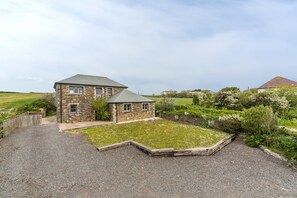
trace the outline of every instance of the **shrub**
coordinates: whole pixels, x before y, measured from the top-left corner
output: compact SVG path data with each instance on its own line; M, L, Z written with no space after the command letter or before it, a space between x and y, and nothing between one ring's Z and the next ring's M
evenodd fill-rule
M102 120L104 121L109 120L111 115L108 109L108 106L107 101L99 97L97 97L99 98L95 100L92 104L93 107L95 111L96 119L98 120Z
M26 104L18 108L17 111L18 114L23 113L29 111L37 111L41 108L45 110L47 115L48 115L56 111L55 100L54 95L52 94L47 94L40 99L38 99L29 104Z
M197 95L193 95L193 105L199 105L199 100Z
M38 109L43 108L46 112L47 115L52 113L57 110L56 109L55 102L51 100L50 100L47 98L41 98L43 99L39 99L35 101L34 100L32 104L33 108L34 108Z
M287 118L290 119L297 119L297 110L289 110L287 114Z
M195 92L195 94L193 94L193 105L206 106L207 104L207 102L211 96L210 94L212 93L210 93L208 94L203 91L198 91L200 92Z
M252 106L260 106L258 105L268 106L272 107L273 111L277 113L281 116L285 115L289 107L289 101L285 98L287 97L279 96L276 90L269 90L255 94L251 96L250 97L251 102Z
M262 143L266 146L279 151L286 157L290 160L297 160L297 137L292 135L274 135L272 136L266 136L266 140Z
M247 136L246 137L245 143L249 146L254 147L258 147L265 141L265 137L264 139L263 135L249 135Z
M241 117L237 114L234 114L230 115L226 115L220 116L217 122L218 122L219 128L220 129L226 132L231 133L238 133L242 130L241 123Z
M262 104L261 106L255 107L249 108L251 109L244 110L242 122L242 128L244 129L251 134L265 134L273 132L276 129L277 125L277 117L275 116L271 107L264 107Z
M275 88L275 92L281 97L285 97L288 101L289 103L289 107L295 109L297 108L297 99L296 95L297 91L297 88L290 86L283 86L285 87L280 87L276 89Z
M156 108L157 112L161 112L162 113L168 111L172 111L174 108L174 104L175 100L171 98L164 96L162 96L161 100L156 104Z
M221 109L209 108L198 106L191 105L193 106L188 106L180 108L175 107L175 110L171 111L165 113L171 115L184 115L185 112L187 112L189 116L194 117L203 118L212 120L216 120L217 119L221 116L233 114L237 114L241 115L243 113L240 111L231 110Z
M239 110L242 110L244 108L249 108L253 106L254 104L253 105L253 100L250 99L257 93L257 89L251 89L249 90L245 90L247 91L240 92L239 97Z
M216 106L218 108L222 108L224 107L230 109L238 109L238 104L240 92L240 89L236 87L227 87L222 89L215 95L214 102L214 106Z

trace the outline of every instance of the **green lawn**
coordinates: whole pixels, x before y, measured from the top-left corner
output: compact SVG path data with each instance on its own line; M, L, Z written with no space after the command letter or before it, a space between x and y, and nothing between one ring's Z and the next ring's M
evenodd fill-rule
M175 101L175 105L181 106L182 105L191 105L192 103L192 98L173 98ZM149 96L148 98L157 102L158 102L162 99L159 97L153 97Z
M158 121L138 122L131 123L125 124L115 124L102 126L91 128L75 130L69 132L80 133L86 136L89 141L93 144L99 147L110 145L116 143L122 142L128 140L133 140L152 148L158 149L163 148L185 149L189 148L202 147L208 147L213 145L224 138L228 136L228 134L223 132L203 128L196 126L182 124L166 120L156 120Z
M25 104L28 104L41 97L43 95L40 93L4 93L0 92L0 112L6 112L14 108L19 107Z

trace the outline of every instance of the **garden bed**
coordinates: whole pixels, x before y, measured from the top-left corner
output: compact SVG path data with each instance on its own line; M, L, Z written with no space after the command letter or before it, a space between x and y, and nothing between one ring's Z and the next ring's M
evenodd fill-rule
M90 142L98 147L102 147L122 142L129 140L132 140L153 149L157 149L170 148L178 150L202 147L210 147L214 145L218 142L230 136L230 134L215 130L202 128L201 127L182 124L166 120L159 120L155 121L139 122L118 125L116 124L84 129L78 129L69 131L71 132L84 134Z

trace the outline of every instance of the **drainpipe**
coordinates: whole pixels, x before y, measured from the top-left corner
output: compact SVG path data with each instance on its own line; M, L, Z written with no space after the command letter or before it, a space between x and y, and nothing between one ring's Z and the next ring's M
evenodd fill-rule
M62 123L62 86L60 83L60 123Z

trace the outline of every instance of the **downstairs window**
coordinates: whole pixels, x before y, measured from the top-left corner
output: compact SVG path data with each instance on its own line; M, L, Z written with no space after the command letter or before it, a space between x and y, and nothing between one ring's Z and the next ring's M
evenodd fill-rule
M78 107L78 105L76 104L70 104L69 110L70 114L74 114L77 113Z
M123 111L126 112L131 112L131 104L124 104L124 108Z

